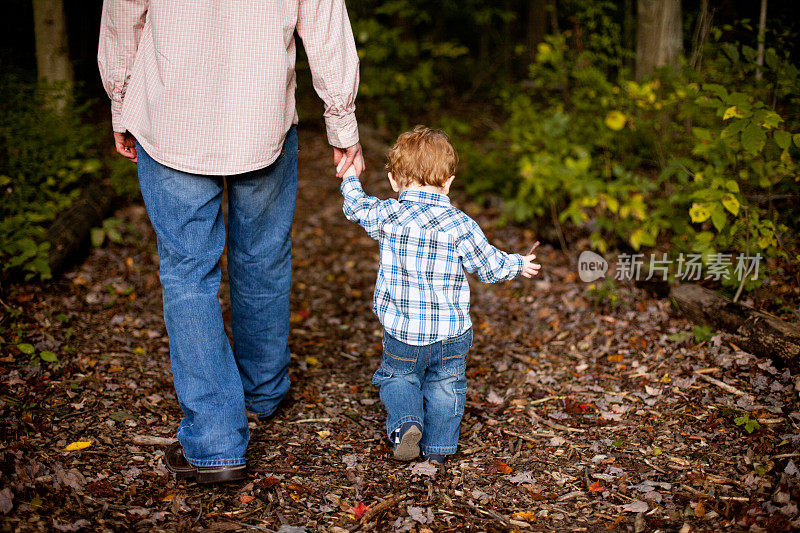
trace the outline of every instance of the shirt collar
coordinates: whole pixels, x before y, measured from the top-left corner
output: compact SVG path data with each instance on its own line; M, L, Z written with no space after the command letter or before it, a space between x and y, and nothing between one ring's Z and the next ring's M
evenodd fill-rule
M399 202L407 201L430 204L445 207L450 207L451 205L449 197L447 195L443 194L417 190L404 190L399 196Z

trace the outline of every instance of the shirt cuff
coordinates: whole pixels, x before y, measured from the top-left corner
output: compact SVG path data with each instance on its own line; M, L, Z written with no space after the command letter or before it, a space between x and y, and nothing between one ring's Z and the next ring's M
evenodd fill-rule
M518 254L512 254L512 255L517 261L516 270L513 270L514 274L512 279L517 277L522 274L524 266L524 259L522 255Z
M127 131L127 129L122 123L122 100L111 100L111 110L112 128L114 132L123 133Z
M358 127L355 112L352 112L348 114L340 117L336 116L331 116L325 117L326 127L329 144L337 148L346 149L358 143L359 139Z
M343 194L345 194L349 191L355 190L359 191L363 189L362 188L359 178L354 175L355 174L351 174L344 177L340 188Z

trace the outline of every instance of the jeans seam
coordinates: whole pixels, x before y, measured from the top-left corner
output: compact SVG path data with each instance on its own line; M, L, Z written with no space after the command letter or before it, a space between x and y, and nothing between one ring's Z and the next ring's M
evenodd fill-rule
M188 456L187 457L184 451L184 456L188 462L194 466L199 467L228 466L235 466L247 464L245 458L233 459L224 459L206 460L202 460L194 459Z

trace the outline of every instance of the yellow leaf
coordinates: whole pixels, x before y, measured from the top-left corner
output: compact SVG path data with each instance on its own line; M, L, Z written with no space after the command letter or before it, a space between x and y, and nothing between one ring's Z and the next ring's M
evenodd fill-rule
M739 210L740 204L737 198L732 194L729 193L722 196L721 201L724 207L735 216L737 216Z
M328 430L320 430L322 431L317 431L317 433L320 437L325 438L329 436L330 436L331 432Z
M732 106L728 108L724 112L723 116L723 120L727 120L730 118L742 118L742 116L739 112L736 106Z
M694 203L690 209L689 212L692 223L701 223L707 220L711 215L711 211L704 206L700 204Z
M64 451L75 451L84 449L90 447L93 441L77 441L70 444L64 448Z
M613 130L618 131L624 128L627 121L626 116L622 113L618 111L610 111L605 119L605 123L609 128Z
M309 365L314 366L318 364L319 363L318 359L312 356L309 356L305 358L306 363Z
M513 516L520 519L528 521L535 522L537 518L535 514L535 513L528 511L522 511L518 512L516 512Z
M146 350L142 347L137 347L133 349L133 353L139 355L145 354L146 352Z

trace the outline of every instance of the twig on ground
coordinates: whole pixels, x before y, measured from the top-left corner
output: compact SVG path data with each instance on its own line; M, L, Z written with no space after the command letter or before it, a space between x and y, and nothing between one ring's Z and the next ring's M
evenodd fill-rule
M571 428L557 423L551 422L543 418L537 414L533 410L529 410L530 416L539 422L544 424L554 429L561 431L573 432L578 433L585 433L586 430L579 428Z
M695 375L707 382L713 384L729 393L734 394L740 396L744 396L746 393L737 388L715 378L713 378L704 374L695 372Z
M146 435L134 435L131 439L132 444L147 446L155 446L168 445L172 444L178 440L172 437L162 437Z
M395 495L379 503L364 513L360 520L360 525L363 526L387 510L395 506L405 499L406 499L407 495Z

